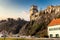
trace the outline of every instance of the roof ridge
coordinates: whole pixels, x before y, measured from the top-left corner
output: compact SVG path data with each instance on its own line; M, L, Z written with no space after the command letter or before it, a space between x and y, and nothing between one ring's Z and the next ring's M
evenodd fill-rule
M53 19L48 25L48 26L59 25L60 23L60 18L58 19Z

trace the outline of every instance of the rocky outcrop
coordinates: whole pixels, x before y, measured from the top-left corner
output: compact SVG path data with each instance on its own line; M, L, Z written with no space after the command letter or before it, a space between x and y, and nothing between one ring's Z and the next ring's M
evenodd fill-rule
M60 6L48 6L45 10L42 10L39 12L38 16L36 16L36 20L33 21L30 21L30 23L26 25L30 25L25 27L22 27L27 29L22 29L22 30L26 30L26 32L22 32L32 36L36 36L36 37L48 37L48 35L47 35L47 28L49 23L51 22L52 19L60 18ZM27 30L28 29L28 30Z

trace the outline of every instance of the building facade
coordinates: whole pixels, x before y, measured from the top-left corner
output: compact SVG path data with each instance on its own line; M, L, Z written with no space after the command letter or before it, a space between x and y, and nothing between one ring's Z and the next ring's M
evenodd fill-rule
M60 38L60 19L53 19L49 25L48 26L48 36L51 38Z

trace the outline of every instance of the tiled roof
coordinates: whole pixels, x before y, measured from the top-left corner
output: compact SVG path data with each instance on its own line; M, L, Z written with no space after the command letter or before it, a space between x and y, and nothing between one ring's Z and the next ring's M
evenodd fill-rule
M50 22L48 26L60 25L60 18L58 19L54 19Z

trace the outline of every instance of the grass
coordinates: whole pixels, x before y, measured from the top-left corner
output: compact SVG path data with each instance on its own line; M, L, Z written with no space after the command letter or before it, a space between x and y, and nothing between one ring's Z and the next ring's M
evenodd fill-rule
M30 39L22 38L7 38L3 39L5 38L0 38L0 40L32 40L34 39Z
M5 38L0 38L0 40L60 40L60 39L56 38L58 39L55 38L51 39L52 38L48 39L50 38L46 39L42 38L36 39L32 38L28 39L24 38L7 38L3 39Z

